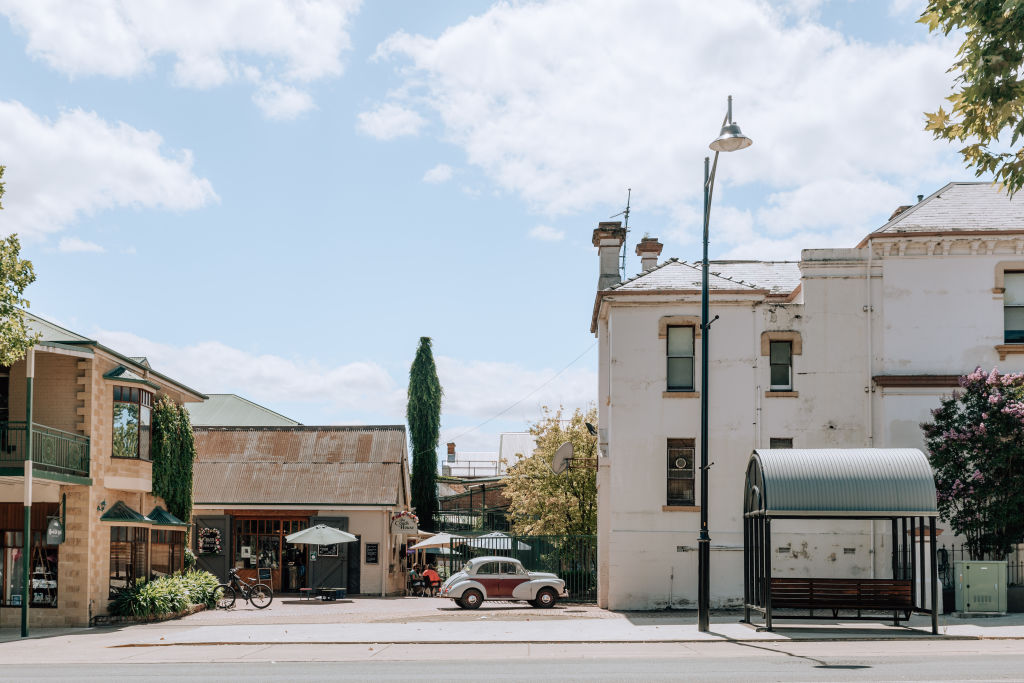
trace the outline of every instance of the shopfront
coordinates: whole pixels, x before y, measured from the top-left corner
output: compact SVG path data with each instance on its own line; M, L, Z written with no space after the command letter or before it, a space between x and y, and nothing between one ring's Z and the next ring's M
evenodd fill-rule
M57 517L59 513L59 503L35 503L32 508L31 530L32 534L30 556L31 588L30 607L55 608L58 604L58 586L59 545L48 545L46 532L49 520ZM23 550L24 546L24 506L16 503L0 503L0 585L0 607L21 607L24 596Z

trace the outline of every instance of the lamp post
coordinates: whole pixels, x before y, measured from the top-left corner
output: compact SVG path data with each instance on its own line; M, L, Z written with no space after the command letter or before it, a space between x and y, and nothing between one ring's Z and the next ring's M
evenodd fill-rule
M732 119L732 96L728 96L727 112L719 135L709 146L715 153L713 163L709 164L709 157L704 158L703 257L702 266L701 317L701 391L700 482L701 498L700 511L701 517L698 544L698 630L704 632L709 631L710 553L710 537L708 529L708 443L709 439L708 418L708 367L709 328L712 321L709 317L709 286L708 236L711 203L719 153L737 151L752 145L751 139L743 135L739 127Z

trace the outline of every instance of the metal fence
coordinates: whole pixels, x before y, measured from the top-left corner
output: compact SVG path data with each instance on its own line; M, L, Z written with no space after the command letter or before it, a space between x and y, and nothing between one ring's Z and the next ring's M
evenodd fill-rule
M452 537L447 554L441 556L438 561L445 563L448 575L458 571L466 561L475 557L488 556L510 557L519 560L528 571L552 572L565 581L571 602L597 602L597 545L596 536L584 535L542 536L472 536Z
M954 588L954 562L972 560L967 545L948 545L942 544L938 551L937 566L940 578L945 588L950 589ZM1004 557L985 559L1007 560L1007 577L1009 585L1024 585L1024 544L1017 544L1011 552Z
M85 477L89 477L90 441L87 437L33 423L32 427L33 437L32 460L35 468L60 473ZM0 466L23 465L27 451L26 446L27 427L25 422L0 422Z

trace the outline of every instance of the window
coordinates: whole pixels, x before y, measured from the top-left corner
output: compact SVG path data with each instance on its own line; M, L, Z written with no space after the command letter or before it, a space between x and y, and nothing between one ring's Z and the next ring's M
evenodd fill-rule
M793 387L792 382L792 341L771 341L769 358L770 370L770 391L791 391Z
M793 449L793 438L776 438L770 438L769 449Z
M184 531L160 530L153 530L152 535L150 571L150 578L155 579L182 570L183 566L184 538Z
M114 386L112 456L119 458L139 458L149 461L150 453L150 437L152 392L137 388Z
M668 439L667 446L667 506L693 506L695 501L694 474L694 465L695 443L694 439Z
M110 527L109 586L109 598L114 599L120 590L134 586L137 581L147 576L147 565L149 530L141 527L121 527Z
M1024 343L1024 272L1007 272L1004 276L1005 289L1004 294L1004 343Z
M667 391L694 391L694 328L689 326L668 326L667 331Z

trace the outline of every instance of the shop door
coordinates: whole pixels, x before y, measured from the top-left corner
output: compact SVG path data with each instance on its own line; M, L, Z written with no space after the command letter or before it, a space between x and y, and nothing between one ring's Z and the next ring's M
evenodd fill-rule
M226 581L231 555L231 518L225 514L215 516L198 516L194 518L194 530L192 534L193 551L196 555L198 569L208 571L222 581ZM207 552L203 552L204 538ZM219 546L220 551L216 553L213 549Z
M315 589L322 587L348 587L348 556L350 543L345 543L332 546L309 547L310 587ZM324 524L344 531L348 531L348 517L314 517L311 521L311 525ZM315 550L316 559L311 559Z
M357 534L357 541L347 544L345 550L347 554L347 591L348 595L357 595L361 593L360 585L361 567L360 569L361 548L361 539Z

